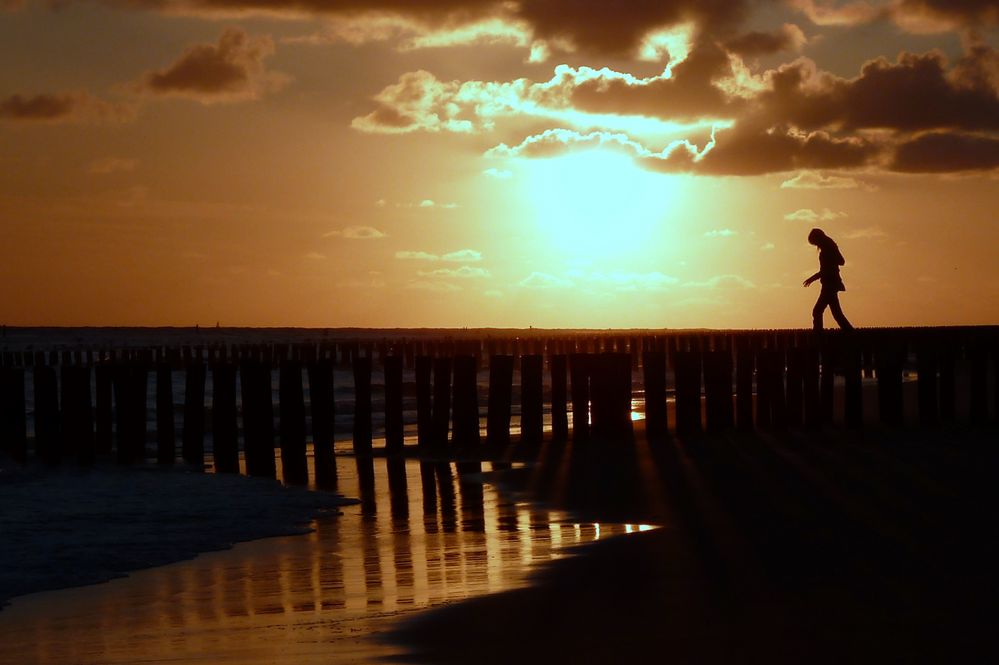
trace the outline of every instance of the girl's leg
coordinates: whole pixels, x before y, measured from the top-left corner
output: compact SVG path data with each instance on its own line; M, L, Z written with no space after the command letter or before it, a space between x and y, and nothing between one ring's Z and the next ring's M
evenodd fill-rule
M827 298L827 292L823 289L819 295L812 312L813 324L813 329L820 332L823 328L823 314L825 309L828 305Z
M832 315L842 330L853 330L853 327L843 313L839 300L838 293L833 292L828 302Z

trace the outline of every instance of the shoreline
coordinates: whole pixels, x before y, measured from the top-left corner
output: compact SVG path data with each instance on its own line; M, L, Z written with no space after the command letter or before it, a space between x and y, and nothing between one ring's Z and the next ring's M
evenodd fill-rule
M640 662L655 657L678 663L907 663L988 662L999 655L999 640L991 635L999 609L999 575L993 562L999 554L999 491L993 483L999 462L992 436L945 430L919 433L885 430L856 433L822 431L766 435L733 435L650 442L639 431L635 444L613 451L547 447L537 468L516 478L517 486L555 505L594 519L661 520L665 527L589 546L578 556L550 563L534 574L529 587L430 611L401 623L383 638L408 650L402 661L458 665L473 649L479 663Z

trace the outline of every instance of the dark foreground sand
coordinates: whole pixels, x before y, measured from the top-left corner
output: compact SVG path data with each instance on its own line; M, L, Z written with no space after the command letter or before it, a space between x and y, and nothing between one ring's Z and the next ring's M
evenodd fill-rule
M471 600L415 617L390 636L410 649L416 660L439 663L982 663L999 661L999 434L950 430L914 433L868 429L864 434L824 431L774 435L728 435L684 441L647 441L640 430L633 445L544 446L539 465L511 480L557 506L569 507L594 520L661 523L664 528L589 546L586 555L552 563L537 576L533 587Z

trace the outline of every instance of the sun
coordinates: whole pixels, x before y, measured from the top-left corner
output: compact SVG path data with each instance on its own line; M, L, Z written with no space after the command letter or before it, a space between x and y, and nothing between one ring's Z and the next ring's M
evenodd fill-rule
M591 150L584 152L547 159L533 160L528 164L527 193L535 218L535 224L550 256L560 256L572 260L595 260L645 257L655 249L649 244L658 233L672 205L676 204L677 185L673 177L651 172L638 168L628 156L608 150Z

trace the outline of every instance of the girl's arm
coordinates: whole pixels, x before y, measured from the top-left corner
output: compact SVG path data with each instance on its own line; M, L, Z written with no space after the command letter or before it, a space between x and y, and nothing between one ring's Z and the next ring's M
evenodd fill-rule
M807 287L820 278L821 274L821 271L817 272L805 280L804 281L802 286Z

